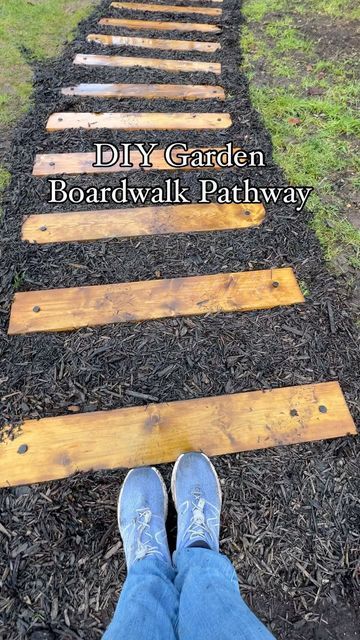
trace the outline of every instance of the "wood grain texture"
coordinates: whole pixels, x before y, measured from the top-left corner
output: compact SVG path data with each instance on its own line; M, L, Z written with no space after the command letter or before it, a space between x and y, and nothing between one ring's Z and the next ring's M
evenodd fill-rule
M117 9L121 9L148 12L156 12L182 14L195 14L211 16L216 16L218 17L222 15L222 9L210 7L195 6L187 6L160 4L141 3L133 2L112 2L110 6Z
M72 96L111 98L134 98L157 99L184 100L188 101L208 99L225 100L225 93L222 87L210 85L186 85L164 84L88 84L84 83L75 86L64 88L60 91L63 95Z
M11 309L9 329L9 335L38 332L59 331L68 331L84 327L145 320L222 312L258 310L305 302L291 267L278 269L167 279L61 289L57 289L16 293Z
M90 34L86 37L88 42L94 42L106 46L113 46L136 47L164 50L187 51L196 51L210 53L217 51L221 48L221 44L217 42L207 42L183 40L177 40L159 39L139 37L124 36L97 34Z
M175 72L207 72L217 74L221 74L221 64L201 61L191 61L141 57L113 56L91 54L77 54L74 59L73 63L77 65L94 66L101 66L121 68L134 67L143 67Z
M76 112L61 112L50 115L45 129L50 132L68 129L84 129L88 130L99 129L126 130L126 131L145 130L208 130L229 128L232 123L230 115L226 113L199 113L187 112L159 113L155 112L139 113L108 112L102 113Z
M114 18L101 18L98 24L104 26L108 26L123 27L129 29L159 31L176 31L189 32L218 33L222 32L219 26L211 24L190 22L192 23L180 22L157 21L139 20L133 20Z
M332 438L356 434L356 429L338 382L321 383L241 393L104 411L61 416L25 421L16 439L0 443L0 487L6 487L65 478L78 471L125 468L173 462L182 453L190 451L202 451L212 456ZM26 453L18 454L20 445L27 445ZM325 414L319 407L326 407Z
M62 174L66 175L129 172L139 169L142 159L140 153L136 150L132 150L130 155L133 167L129 168L120 166L117 164L111 167L93 167L95 160L95 152L64 153L42 154L36 155L33 170L33 175L38 176L55 175ZM144 168L145 171L154 170L165 170L167 171L176 170L176 167L170 167L164 159L164 149L155 149L151 156L152 167L148 169ZM112 157L110 152L103 153L104 162L109 162ZM181 170L198 170L191 167L182 167ZM216 163L212 169L219 170L219 166ZM212 148L219 151L222 147L214 147ZM176 158L177 154L174 152L171 157ZM208 148L199 148L204 152ZM193 149L189 149L188 154L190 155ZM210 166L205 170L211 170ZM239 149L235 148L234 153Z
M192 204L110 210L38 214L28 216L24 220L22 227L22 239L31 243L44 244L54 242L86 241L118 237L126 237L148 235L157 235L173 233L182 233L216 231L253 227L261 224L265 216L265 210L262 204L197 204Z

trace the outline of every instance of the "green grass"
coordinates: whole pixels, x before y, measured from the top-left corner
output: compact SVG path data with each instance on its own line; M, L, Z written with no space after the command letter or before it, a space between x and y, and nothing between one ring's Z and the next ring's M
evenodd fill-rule
M276 20L276 22L272 22L265 26L265 33L273 39L273 47L276 53L286 53L291 50L304 51L309 51L312 49L312 45L306 39L302 38L292 24L292 19L287 17L285 18Z
M10 181L10 174L5 167L4 167L0 165L0 197L1 199L1 195L4 191L8 185ZM2 211L0 206L0 223L2 216Z
M301 280L299 282L299 286L302 293L305 298L310 296L310 291L305 281Z
M0 7L0 54L1 58L0 75L0 133L5 136L7 130L29 107L32 90L32 73L31 62L43 61L58 54L63 44L70 39L79 21L87 16L96 0L1 0ZM4 167L0 164L0 197L9 180L9 175Z
M316 12L322 15L330 16L335 18L339 17L343 19L344 15L348 20L360 19L360 6L352 0L317 0L314 2L311 0L304 0L299 7L299 13L304 14L311 12Z
M14 291L16 291L20 289L24 281L24 277L25 277L23 272L16 272L14 276L13 285Z
M272 135L275 159L283 168L290 184L315 187L307 205L313 213L312 225L324 250L325 257L336 265L337 256L343 256L350 266L360 267L360 233L347 220L344 214L347 210L348 202L335 189L337 178L345 176L350 187L356 187L359 164L354 142L360 133L360 121L357 111L359 96L359 85L353 71L353 60L347 58L347 51L335 50L333 58L320 59L316 49L316 44L301 31L295 14L300 13L314 25L318 22L321 32L321 17L334 18L334 31L337 18L352 19L356 14L352 3L342 0L315 0L302 2L301 6L293 0L245 0L244 11L247 22L243 30L242 41L244 56L244 68L250 80L250 91L254 106L261 114L268 129ZM267 79L261 74L261 82L257 83L259 65L268 70ZM315 89L317 95L310 94Z
M244 6L245 16L254 21L258 22L262 21L267 14L276 13L283 11L285 17L289 10L295 11L301 15L315 13L336 18L345 16L350 20L358 19L360 16L360 7L352 0L302 0L302 3L286 0L245 0ZM279 18L276 15L274 22Z
M94 3L94 0L2 0L0 8L0 44L1 59L0 78L0 124L11 124L27 109L32 89L32 71L29 61L40 61L54 56L59 53L61 47L71 36L79 21L85 17Z

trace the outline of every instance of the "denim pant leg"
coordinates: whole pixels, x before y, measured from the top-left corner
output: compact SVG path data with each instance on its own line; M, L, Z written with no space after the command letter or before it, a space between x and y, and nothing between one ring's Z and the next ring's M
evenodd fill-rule
M147 557L134 563L129 572L123 587L112 622L103 636L103 640L176 640L175 630L177 623L179 595L174 586L175 571L170 565L154 557Z
M241 597L236 574L232 565L226 557L211 550L200 548L189 548L174 554L177 573L175 580L175 585L180 593L178 631L179 640L275 640L272 635L250 610Z

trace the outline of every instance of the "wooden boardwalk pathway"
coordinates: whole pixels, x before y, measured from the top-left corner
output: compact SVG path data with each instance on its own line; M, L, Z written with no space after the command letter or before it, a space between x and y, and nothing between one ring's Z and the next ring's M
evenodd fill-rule
M0 487L63 478L78 470L123 467L170 462L181 452L196 449L215 455L342 436L356 431L338 382L329 382L226 395L72 416L61 416L26 422L17 438L1 443ZM293 268L271 265L269 269L204 275L190 277L113 283L101 285L19 292L14 296L8 334L28 334L38 332L72 331L78 328L190 315L246 312L305 303ZM106 34L88 33L83 52L75 55L74 66L119 68L141 67L172 74L177 72L204 73L221 76L222 69L219 61L110 55L101 49L114 46L143 48L150 51L196 52L203 55L216 54L221 48L217 36L221 32L222 0L209 0L207 4L194 4L197 0L189 0L189 5L171 5L163 3L111 2L119 17L101 17L99 25L116 31ZM221 232L230 229L254 233L267 216L263 205L246 204L236 205L194 204L94 211L33 213L24 220L21 234L24 242L45 244L167 234ZM62 95L89 98L142 99L147 102L157 98L186 101L217 99L220 105L219 111L137 112L112 111L99 113L86 110L50 113L46 128L49 133L69 129L115 129L131 131L153 130L166 131L227 129L231 138L232 116L226 109L226 97L221 84L122 83L98 84L88 82L61 88ZM125 171L120 165L97 169L93 167L94 154L90 152L72 153L38 154L33 167L33 176L104 174ZM209 22L135 19L121 18L123 10L138 16L141 11L198 18L206 17ZM156 149L152 157L153 171L175 170L166 162L163 149ZM211 41L160 37L165 31L210 35ZM141 156L134 150L131 156L133 173L141 170ZM86 42L99 46L99 54L86 53ZM160 32L158 38L142 37L145 30ZM134 36L116 34L118 28L134 31Z

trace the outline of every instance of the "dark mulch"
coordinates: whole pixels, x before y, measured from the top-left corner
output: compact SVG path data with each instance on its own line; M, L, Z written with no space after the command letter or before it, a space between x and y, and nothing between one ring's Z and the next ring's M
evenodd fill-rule
M268 207L266 222L259 229L237 232L160 237L43 247L27 246L19 241L22 215L36 211L48 211L46 179L33 179L31 173L35 152L91 150L91 141L152 140L167 144L180 138L194 146L218 146L229 140L248 149L262 147L270 164L264 169L217 172L218 179L226 185L249 176L258 187L285 183L281 171L271 160L271 140L250 104L246 80L239 70L239 2L225 1L221 53L215 55L149 52L153 56L222 60L224 68L221 78L200 74L178 74L173 76L144 69L114 70L72 67L74 53L99 51L98 46L83 43L85 34L97 31L98 16L110 15L106 0L80 28L77 37L58 60L35 68L35 107L15 130L10 161L13 178L7 197L1 244L1 412L5 425L29 418L66 413L70 404L88 411L143 404L127 390L150 395L161 401L339 379L354 417L359 397L356 333L347 296L325 268L318 243L307 225L308 214L283 205ZM221 548L234 561L246 599L280 639L356 639L359 598L356 564L359 557L358 440L345 437L339 440L222 457L216 461L225 494ZM116 499L123 472L81 474L61 482L1 491L1 622L5 639L98 638L110 620L125 572L116 524ZM101 283L274 267L291 264L310 294L305 305L255 313L229 314L90 329L73 333L8 338L6 331L14 284L22 290ZM61 109L205 111L230 110L235 125L229 132L155 133L75 132L46 135L43 126L49 114ZM100 81L221 83L230 95L226 104L205 101L200 103L81 100L59 97L59 87L84 81ZM70 185L117 185L119 175L69 178ZM161 183L168 174L135 173L129 182L135 185ZM181 177L196 198L196 173L188 173ZM147 55L143 50L133 50L132 55ZM168 524L173 535L174 515ZM171 470L163 468L167 481ZM105 49L116 54L126 50ZM162 37L180 37L176 32Z

